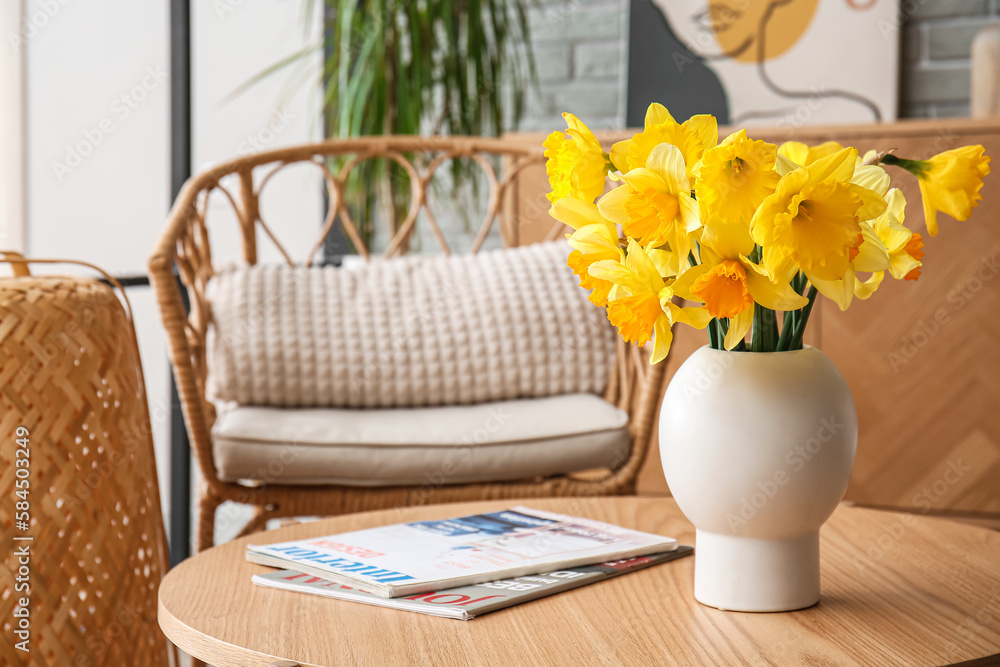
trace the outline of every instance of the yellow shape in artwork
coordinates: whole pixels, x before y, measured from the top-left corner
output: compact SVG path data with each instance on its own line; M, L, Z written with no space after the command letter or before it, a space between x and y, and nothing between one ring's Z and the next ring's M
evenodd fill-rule
M731 54L733 60L750 63L757 62L762 43L765 61L781 55L795 44L802 36L813 19L819 0L713 0L708 9L712 30L724 53Z

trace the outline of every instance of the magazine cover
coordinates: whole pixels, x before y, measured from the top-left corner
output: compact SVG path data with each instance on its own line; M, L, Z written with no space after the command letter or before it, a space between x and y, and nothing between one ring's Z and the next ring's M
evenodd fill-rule
M523 507L516 507L507 510L450 519L399 524L298 541L248 547L247 558L250 562L282 569L292 569L350 586L356 586L382 597L395 597L622 559L676 549L676 540L583 518L561 515Z
M291 570L272 572L251 577L254 583L262 586L444 617L466 620L497 610L544 597L680 558L693 553L693 547L679 545L675 550L599 564L431 592L427 592L398 598L383 598L352 587L332 582L326 579Z

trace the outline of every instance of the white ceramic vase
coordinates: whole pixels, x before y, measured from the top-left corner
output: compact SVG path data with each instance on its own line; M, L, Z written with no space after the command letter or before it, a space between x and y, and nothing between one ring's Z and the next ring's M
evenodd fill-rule
M765 612L796 610L816 604L820 597L819 531L844 495L851 476L857 444L857 416L850 389L836 366L816 348L771 353L729 352L702 347L683 363L669 384L660 412L659 433L662 463L669 487L681 510L696 527L695 598L704 604L726 610Z

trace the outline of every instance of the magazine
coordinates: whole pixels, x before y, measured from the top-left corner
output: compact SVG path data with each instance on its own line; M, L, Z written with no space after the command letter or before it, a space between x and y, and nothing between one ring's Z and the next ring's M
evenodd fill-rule
M272 572L251 577L254 583L261 586L304 593L449 618L469 620L483 614L618 576L689 555L694 551L690 546L678 546L675 550L599 564L433 592L428 592L397 598L384 598L321 578L291 570Z
M335 535L275 544L248 546L247 560L257 564L302 572L348 586L358 587L380 597L397 597L535 574L674 550L677 545L674 539L628 529L597 521L515 506L508 510L443 520L423 521L379 527Z

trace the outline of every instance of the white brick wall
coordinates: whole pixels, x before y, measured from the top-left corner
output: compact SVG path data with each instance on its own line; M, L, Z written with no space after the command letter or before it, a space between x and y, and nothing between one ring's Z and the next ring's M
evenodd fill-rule
M1000 0L900 0L900 8L904 19L901 37L900 117L949 117L969 115L970 78L970 50L972 41L978 31L987 24L1000 21Z
M625 87L627 59L628 0L551 0L529 9L529 19L539 80L539 88L527 91L525 112L519 129L525 131L549 131L565 128L561 112L572 111L593 129L623 127L625 115Z

